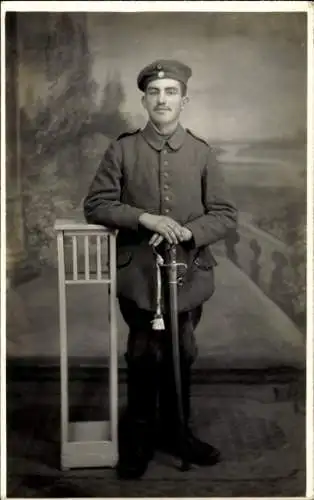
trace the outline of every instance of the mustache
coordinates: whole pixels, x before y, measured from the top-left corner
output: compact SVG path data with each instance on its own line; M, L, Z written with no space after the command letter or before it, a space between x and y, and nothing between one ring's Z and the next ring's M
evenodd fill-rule
M153 109L156 111L161 110L169 110L170 112L171 108L164 106L157 106Z

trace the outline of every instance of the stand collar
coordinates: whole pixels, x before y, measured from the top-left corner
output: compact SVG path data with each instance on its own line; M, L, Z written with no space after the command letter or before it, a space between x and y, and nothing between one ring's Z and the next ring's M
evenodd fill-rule
M179 122L178 125L174 133L169 137L165 138L158 133L150 121L148 121L145 127L142 131L143 136L146 141L150 146L159 151L163 149L166 144L168 144L172 150L179 150L183 143L186 135L186 131Z

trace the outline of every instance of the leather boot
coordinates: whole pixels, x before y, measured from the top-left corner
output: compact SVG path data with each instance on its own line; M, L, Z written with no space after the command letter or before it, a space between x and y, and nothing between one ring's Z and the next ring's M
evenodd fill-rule
M182 439L184 439L183 447L187 461L192 464L203 466L214 465L220 461L220 454L218 450L211 445L198 439L192 432L189 425L190 411L191 364L183 359L181 362L181 382L184 418L184 424L183 433L180 433L180 425L178 413L174 373L172 361L168 356L162 365L160 379L159 404L159 437L158 439L159 449L174 456L180 457L182 452Z
M154 454L156 416L158 367L157 362L153 356L146 355L128 362L127 397L127 408L126 412L121 419L119 425L119 460L117 466L117 473L119 478L124 479L138 479L146 472L148 465Z

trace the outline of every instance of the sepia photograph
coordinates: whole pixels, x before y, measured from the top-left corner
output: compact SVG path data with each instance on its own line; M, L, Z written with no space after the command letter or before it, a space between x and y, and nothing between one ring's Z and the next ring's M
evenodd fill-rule
M5 13L5 165L6 275L1 281L6 294L5 354L6 386L6 494L7 498L248 497L305 497L307 485L307 347L309 340L307 295L308 111L309 10L302 1L299 9L233 9L229 1L219 11L208 1L208 8L189 8L135 8L111 7L88 8L53 9L47 1L38 9L8 9Z

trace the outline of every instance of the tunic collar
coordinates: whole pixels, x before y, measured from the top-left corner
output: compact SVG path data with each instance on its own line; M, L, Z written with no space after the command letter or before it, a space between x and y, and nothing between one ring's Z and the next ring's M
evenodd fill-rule
M144 138L148 144L158 151L162 150L166 143L169 145L172 150L178 150L183 144L186 134L186 130L179 123L175 131L171 136L166 139L156 131L153 125L148 121L145 127L141 132Z

